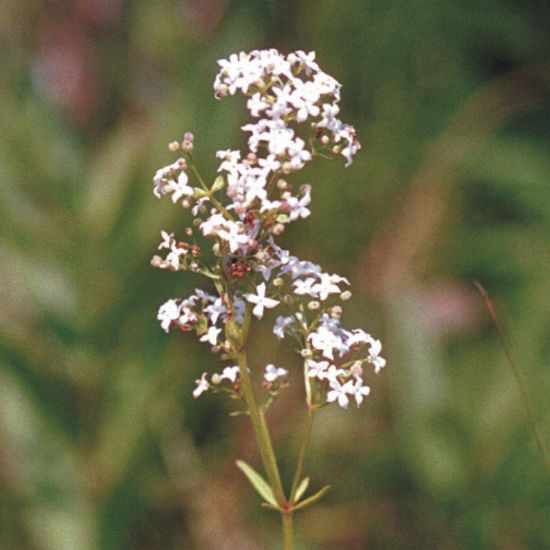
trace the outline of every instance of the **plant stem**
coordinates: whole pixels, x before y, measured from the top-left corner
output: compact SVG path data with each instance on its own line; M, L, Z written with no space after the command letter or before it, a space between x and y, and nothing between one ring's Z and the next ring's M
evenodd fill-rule
M248 362L244 345L247 336L250 313L248 310L239 340L232 345L236 348L235 357L240 368L241 386L253 428L260 455L265 472L275 497L281 508L281 516L283 536L283 550L293 550L293 519L291 511L283 511L289 506L285 495L275 455L271 439L264 414L260 409L255 397L252 382L248 368Z
M282 525L283 537L283 550L293 550L294 546L293 525L293 514L281 514Z
M300 483L303 473L305 457L309 444L311 436L314 415L315 409L310 405L308 405L307 416L305 431L300 451L297 465L291 491L290 502L295 505L296 491Z
M254 394L250 374L248 371L248 363L246 353L244 351L236 353L236 357L240 368L240 373L243 393L259 449L263 465L269 482L273 490L275 497L279 503L285 503L286 499L283 488L273 448L264 415L261 413Z
M233 218L229 212L225 208L213 195L211 191L202 177L195 164L194 160L190 155L189 160L189 165L196 177L199 183L207 195L214 206L229 220L233 220Z
M246 352L246 344L250 327L252 311L249 303L245 310L241 327L232 318L226 322L225 333L232 347L233 355L239 366L242 394L245 400L265 473L279 507L281 515L283 538L283 550L293 550L293 519L291 506L285 494L270 435L264 413L257 403L248 366L248 360ZM219 293L223 299L224 294L222 285L218 282L216 286Z

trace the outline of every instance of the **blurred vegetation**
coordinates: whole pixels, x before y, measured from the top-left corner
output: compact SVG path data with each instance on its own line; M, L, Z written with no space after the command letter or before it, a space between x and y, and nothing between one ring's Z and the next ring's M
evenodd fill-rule
M296 253L350 277L356 294L346 313L349 326L364 326L383 339L389 366L373 383L373 394L362 409L343 412L330 408L320 415L307 468L316 486L331 482L334 490L319 505L297 517L302 549L423 548L550 548L550 484L509 367L473 280L481 280L497 305L509 344L523 373L543 439L549 441L550 225L550 1L466 0L230 1L6 0L0 18L2 61L0 68L0 274L0 548L13 549L275 549L278 518L261 509L233 462L240 457L258 464L247 420L228 418L226 402L208 395L194 402L190 391L200 371L218 366L189 336L164 336L155 319L157 306L171 296L185 296L201 280L154 271L148 265L162 229L177 229L181 212L151 196L151 174L172 158L165 145L189 129L195 133L198 155L207 174L215 173L214 150L243 144L241 100L214 101L211 87L218 58L257 47L315 50L322 68L343 82L343 118L356 126L364 148L351 169L343 170L341 163L317 161L299 180L314 182L314 215L289 231L286 242ZM300 385L294 384L271 414L278 449L288 448L282 471L290 475L303 418ZM273 340L264 326L253 341L260 366ZM279 346L277 355L287 367L295 360Z

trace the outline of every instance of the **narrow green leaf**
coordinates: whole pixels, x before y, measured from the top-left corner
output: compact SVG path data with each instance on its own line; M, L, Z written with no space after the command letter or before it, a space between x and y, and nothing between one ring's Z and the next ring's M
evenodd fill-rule
M242 471L259 494L263 498L271 505L278 509L278 505L270 486L252 467L242 460L237 460L236 463L237 467Z
M304 500L292 508L296 511L304 508L318 501L329 491L331 487L327 485L314 495Z
M300 483L296 491L295 496L294 502L298 502L301 498L307 489L309 485L310 481L310 477L305 477Z

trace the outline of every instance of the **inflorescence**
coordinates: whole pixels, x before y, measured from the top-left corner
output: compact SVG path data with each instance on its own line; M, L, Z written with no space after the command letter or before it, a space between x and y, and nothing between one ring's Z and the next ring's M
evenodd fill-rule
M342 155L348 167L360 147L354 128L338 119L341 84L321 70L315 61L315 53L298 51L285 56L272 49L235 54L218 62L221 68L213 84L217 99L240 92L247 97L247 107L253 121L241 128L248 134L248 150L244 155L238 150L217 151L220 162L217 179L209 186L200 175L193 157L193 134L186 133L182 142L171 142L169 150L181 152L181 157L172 164L158 170L154 178L154 192L157 197L169 195L173 201L190 210L193 220L180 241L173 233L163 232L159 250L166 250L165 257L153 256L152 265L165 270L196 272L210 279L218 292L214 295L198 289L186 299L170 299L159 308L158 319L165 332L177 328L184 332L193 332L228 364L219 375L202 374L193 393L197 398L206 390L227 392L235 399L240 399L240 374L235 358L238 351L227 326L241 328L250 322L250 315L262 320L266 309L279 311L272 331L280 339L287 337L295 341L304 366L304 379L308 404L315 407L334 402L345 408L353 398L358 406L370 390L363 378L370 368L376 373L385 365L379 341L361 329L347 330L340 323L342 309L338 302L351 298L346 278L325 272L315 263L298 259L275 242L290 223L310 215L311 187L308 183L295 190L287 179L316 156L327 157ZM287 370L271 364L265 367L263 383L268 392L268 405L286 383Z

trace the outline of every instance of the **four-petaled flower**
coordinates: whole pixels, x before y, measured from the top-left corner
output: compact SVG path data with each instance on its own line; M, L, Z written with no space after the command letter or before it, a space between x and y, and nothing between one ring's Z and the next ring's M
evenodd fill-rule
M265 296L266 290L266 286L263 282L256 287L257 295L251 294L244 294L244 298L249 302L255 304L253 310L253 314L259 319L263 318L264 308L272 309L280 303L278 300L269 298Z

